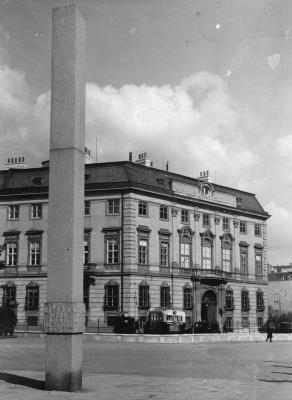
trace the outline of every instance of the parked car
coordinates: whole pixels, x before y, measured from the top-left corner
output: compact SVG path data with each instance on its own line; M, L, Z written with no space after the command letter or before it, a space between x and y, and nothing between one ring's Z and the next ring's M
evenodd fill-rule
M200 322L196 322L194 325L194 330L193 328L194 333L220 333L219 325L218 323Z

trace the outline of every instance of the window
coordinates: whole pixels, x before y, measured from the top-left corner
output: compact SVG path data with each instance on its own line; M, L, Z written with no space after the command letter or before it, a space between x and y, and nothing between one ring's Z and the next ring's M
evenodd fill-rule
M241 293L241 305L242 311L249 311L249 292L245 289L243 289Z
M221 245L222 263L222 270L225 272L229 272L230 274L232 267L232 243L233 237L229 234L225 233L224 235L220 237L221 241Z
M165 284L160 287L160 306L164 308L169 308L170 306L170 287L166 284Z
M179 231L180 239L180 267L183 268L187 268L187 269L191 268L192 262L192 258L191 249L192 239L194 232L188 227L184 227Z
M187 223L188 225L189 221L189 210L183 209L182 208L181 217L181 222L183 223Z
M2 306L4 307L15 306L16 304L16 287L14 283L12 282L8 282L7 284L3 286L3 293Z
M262 258L262 252L258 250L257 249L255 256L255 271L256 275L260 275L260 277L263 273Z
M106 263L109 264L115 264L119 263L119 241L115 238L107 238L106 241Z
M212 257L211 247L211 243L207 240L205 240L202 246L202 268L205 269L211 269Z
M246 248L240 248L240 273L243 275L247 275L248 273L248 249Z
M139 201L138 206L138 215L141 216L148 216L148 203L144 201Z
M242 319L242 328L248 328L249 326L249 320L248 316L243 316Z
M160 205L160 219L164 220L168 220L168 206L164 205Z
M139 285L139 308L141 309L148 310L150 307L150 300L149 289L149 285L148 285L144 283Z
M226 217L223 217L223 230L226 231L230 231L230 219Z
M7 240L6 243L6 265L9 266L13 267L18 265L18 240Z
M119 215L120 209L120 200L118 199L112 199L107 201L107 211L108 215Z
M26 286L26 298L25 309L28 310L38 310L39 304L39 287L36 283L32 282L30 284Z
M261 237L261 225L259 224L255 224L255 232L254 230L255 236L260 237Z
M105 286L105 294L104 309L107 310L117 311L119 307L119 287L117 283L115 282L111 282L106 285Z
M243 234L247 234L247 225L246 221L240 221L240 233Z
M144 238L145 239L139 238L138 243L138 263L141 265L148 265L148 239Z
M160 266L163 267L169 267L169 242L163 241L161 241L160 244Z
M203 227L205 227L209 228L210 226L210 218L209 214L203 214Z
M228 289L226 290L225 303L225 309L228 310L233 310L234 308L233 291L232 289Z
M19 218L19 205L9 205L8 208L8 220L18 220Z
M263 326L263 317L257 317L257 325L259 328Z
M83 263L84 265L88 265L89 264L90 244L90 238L87 236L85 236L84 239L84 248L83 259Z
M278 293L274 293L274 301L275 303L279 303L279 294Z
M40 240L29 239L29 259L28 261L30 266L39 266L41 263L41 244Z
M210 187L207 185L203 185L205 186L202 186L201 192L204 196L208 196L211 195L212 192Z
M30 218L33 219L41 219L42 217L42 204L31 204L30 213Z
M90 215L91 207L91 202L89 201L85 201L84 204L84 214L85 216L89 216Z
M231 316L227 316L225 322L226 320L226 324L227 328L229 331L233 329L233 317Z
M185 310L189 310L192 309L193 305L193 299L192 292L192 288L188 286L185 286L183 290L183 307Z
M264 301L263 292L260 290L258 290L256 294L256 310L259 311L264 311L265 307L264 306Z

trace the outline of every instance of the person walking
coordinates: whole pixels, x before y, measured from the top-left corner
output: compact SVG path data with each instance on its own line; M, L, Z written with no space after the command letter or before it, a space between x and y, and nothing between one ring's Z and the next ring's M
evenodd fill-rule
M272 336L273 338L272 329L269 323L267 326L267 334L266 343L269 339L270 342L272 342Z

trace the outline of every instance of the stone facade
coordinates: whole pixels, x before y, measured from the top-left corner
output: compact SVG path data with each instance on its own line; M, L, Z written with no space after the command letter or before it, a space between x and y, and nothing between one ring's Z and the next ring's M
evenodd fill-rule
M262 208L253 194L145 166L128 161L87 165L85 175L84 260L84 287L84 297L86 308L86 321L88 328L95 329L99 326L111 325L115 317L123 310L143 323L151 307L170 307L185 309L188 323L203 320L218 322L221 328L226 322L230 331L254 330L266 320L268 314L267 277L266 221L269 216ZM1 296L4 302L14 301L19 325L25 325L31 321L42 326L46 296L48 199L48 167L25 170L0 171L0 231L3 247L0 274ZM41 211L39 215L33 214L37 204Z

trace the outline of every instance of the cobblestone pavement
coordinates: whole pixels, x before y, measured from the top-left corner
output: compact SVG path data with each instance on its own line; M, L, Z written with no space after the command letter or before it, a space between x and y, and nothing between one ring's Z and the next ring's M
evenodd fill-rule
M254 400L292 400L292 343L211 343L185 345L181 344L125 344L84 342L84 353L83 391L79 393L47 392L43 390L44 380L45 339L28 339L8 338L0 340L0 399L6 400L80 399L119 400L169 399L182 400L191 398L209 400Z

